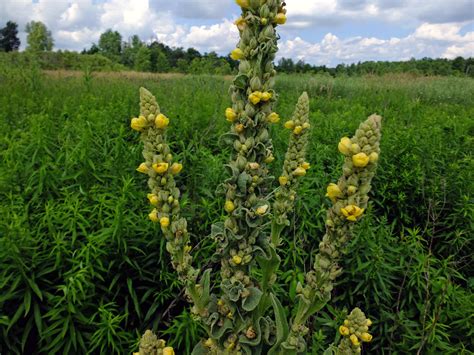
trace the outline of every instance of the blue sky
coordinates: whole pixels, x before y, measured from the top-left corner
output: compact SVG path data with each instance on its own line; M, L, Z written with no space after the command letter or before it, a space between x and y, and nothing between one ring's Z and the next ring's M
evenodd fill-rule
M334 65L369 60L407 60L411 58L432 57L453 58L457 56L474 56L474 0L287 0L288 20L287 24L278 28L281 37L279 55L320 65ZM99 35L109 28L119 31L125 39L137 33L144 41L158 40L174 47L193 47L203 52L215 51L224 55L234 47L238 39L238 33L232 22L239 16L240 10L233 0L40 0L0 0L0 27L8 20L18 22L21 31L22 49L25 42L24 26L29 20L43 21L53 33L56 49L81 50L98 41Z

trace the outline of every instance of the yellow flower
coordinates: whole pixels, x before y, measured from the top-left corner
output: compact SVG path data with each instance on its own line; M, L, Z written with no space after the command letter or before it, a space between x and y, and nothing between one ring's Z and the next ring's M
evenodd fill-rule
M309 129L311 127L310 123L306 122L305 123L304 122L302 126L303 128L304 129Z
M285 122L284 127L291 130L295 127L295 124L293 120L288 120L290 121Z
M288 182L288 177L284 176L280 176L279 179L280 186L281 184L282 186L287 184Z
M378 161L379 157L379 156L377 152L373 152L369 155L369 159L371 163L374 163Z
M301 133L303 130L302 126L296 126L293 131L293 133L297 135L301 134Z
M260 168L260 167L259 163L253 162L249 163L248 165L251 170L256 170Z
M267 156L264 161L267 165L268 164L274 161L274 159L275 159L273 155L269 155L271 156Z
M359 340L355 334L352 334L350 337L350 339L353 345L356 346L360 345L360 344Z
M145 173L144 174L148 173L149 170L147 164L145 163L141 163L137 169L136 170L141 173Z
M349 320L345 319L343 323L347 328L350 324Z
M267 101L271 99L272 95L270 92L263 92L261 95L261 100L263 101Z
M256 210L256 214L261 216L265 214L267 211L269 206L267 205L261 205L263 206L259 206Z
M306 170L310 169L310 163L306 162L305 162L301 164L301 167Z
M153 209L153 211L149 213L149 215L148 216L151 221L155 223L159 221L158 214L157 215L157 210L155 209Z
M224 301L221 299L220 298L217 302L218 307L219 306L223 306L224 305Z
M240 7L244 8L248 8L249 6L249 0L236 0L236 2Z
M131 128L137 131L141 131L146 127L148 123L145 117L144 116L140 116L137 118L132 118L131 123Z
M170 169L171 173L175 175L179 173L183 168L183 165L179 163L173 163Z
M212 339L210 338L208 338L204 343L205 346L211 348L213 345L214 344Z
M165 347L163 350L162 354L165 355L175 355L174 349L171 347Z
M361 152L352 156L352 161L354 166L360 168L366 167L369 162L369 158L365 153Z
M163 163L156 163L152 165L153 169L159 174L161 174L165 173L168 169L169 166L168 163L161 162Z
M169 124L169 118L162 114L160 114L156 116L155 121L155 126L160 129L162 129L166 128Z
M161 217L160 219L160 223L161 227L166 228L170 225L170 219L167 217Z
M230 57L234 60L239 60L244 58L244 53L240 48L236 48L231 52Z
M341 335L345 336L349 335L349 328L345 327L347 326L342 325L339 327L339 331Z
M278 13L275 18L275 22L278 24L282 25L286 23L287 18L285 14L283 13Z
M349 137L342 137L338 145L338 148L341 153L345 155L349 155L350 153L352 143Z
M353 222L357 220L357 217L361 216L365 210L355 205L348 205L340 210L342 214L346 217L346 219Z
M184 249L185 254L186 253L189 253L192 249L191 245L186 245Z
M337 198L342 196L342 193L338 185L333 183L330 183L327 187L327 192L325 196L329 198L335 203L337 199Z
M233 210L234 212L235 207L234 203L232 201L228 200L225 203L224 208L226 212L231 213Z
M369 319L366 320L366 324L369 328L372 324L372 321Z
M243 124L238 124L235 126L235 130L238 134L239 133L243 132L245 127L244 126Z
M298 176L302 176L306 175L306 170L304 168L300 167L296 168L293 172L293 175Z
M352 195L353 194L357 191L357 187L353 185L350 185L347 189L348 194Z
M365 332L361 334L361 340L364 342L371 342L372 338L373 338L371 334Z
M230 122L234 122L237 117L237 113L231 108L227 108L225 111L226 120Z
M273 123L278 123L280 120L280 118L278 114L274 112L270 113L267 117L268 122Z
M240 255L236 255L232 257L232 261L236 264L238 265L241 264L242 260L242 257L238 256Z
M147 195L147 199L148 198L150 203L155 206L159 204L159 199L157 195L153 194L151 194L151 193Z
M234 23L238 28L241 32L242 31L244 30L246 25L246 21L241 17L239 17Z
M259 91L255 91L249 95L249 99L254 105L258 104L261 100L261 95L263 94Z

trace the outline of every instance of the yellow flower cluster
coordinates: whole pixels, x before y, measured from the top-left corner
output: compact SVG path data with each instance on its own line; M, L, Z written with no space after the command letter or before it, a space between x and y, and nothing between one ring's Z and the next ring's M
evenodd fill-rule
M292 120L290 120L285 122L284 127L287 129L292 130L295 135L299 135L305 130L310 128L311 126L309 122L306 122L301 125L296 125L296 123Z
M270 92L266 92L254 91L248 97L252 104L256 105L261 102L265 102L269 101L272 97L272 95Z
M339 328L339 333L343 336L343 340L341 342L339 346L339 350L346 350L350 349L358 354L360 351L361 342L371 342L373 337L368 331L369 328L372 324L371 320L366 318L364 313L360 309L356 308L351 313L341 326Z

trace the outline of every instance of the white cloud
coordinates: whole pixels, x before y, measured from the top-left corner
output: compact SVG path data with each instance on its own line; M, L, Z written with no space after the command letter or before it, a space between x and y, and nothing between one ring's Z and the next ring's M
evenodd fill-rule
M288 57L300 59L312 64L333 66L339 63L351 63L359 61L382 60L404 60L414 57L440 57L453 58L457 56L474 56L474 31L461 35L462 24L424 24L420 25L412 34L402 38L393 37L389 39L384 39L373 37L353 37L345 39L341 39L331 33L326 34L320 42L312 43L298 37L284 41L280 45L279 58Z
M396 60L404 58L427 56L438 57L473 56L474 31L462 30L474 23L472 0L433 0L429 1L409 0L287 0L288 23L278 29L281 36L279 55L304 60L311 63L332 65L342 62L352 62L362 60ZM233 0L55 0L0 0L0 26L9 19L19 23L20 37L25 48L25 24L33 19L43 21L53 33L56 48L79 50L90 47L107 28L119 31L125 41L134 34L147 41L156 39L172 47L193 47L202 52L216 51L221 54L227 54L238 42L238 32L229 17L237 16L240 10ZM361 36L344 34L351 25L361 28L368 34ZM379 28L381 23L392 23L386 28ZM340 31L341 24L346 28L345 32ZM315 39L325 33L320 40Z

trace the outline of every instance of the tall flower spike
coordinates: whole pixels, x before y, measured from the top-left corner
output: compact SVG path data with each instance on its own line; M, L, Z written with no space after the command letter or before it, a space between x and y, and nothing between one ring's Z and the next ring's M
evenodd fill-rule
M361 152L368 156L376 153L377 159L380 153L381 123L382 118L377 115L371 115L365 122L361 123L355 134L352 138L343 138L339 144L339 149L345 157L343 168L343 174L339 180L336 189L333 184L328 187L328 196L332 201L332 207L328 210L326 224L326 233L319 245L319 252L316 256L313 270L307 273L305 286L299 287L299 302L296 315L292 320L292 326L286 344L305 344L300 334L305 329L305 323L309 316L321 308L330 299L334 281L342 271L337 262L343 254L344 248L351 236L352 227L363 215L369 199L368 194L371 188L371 182L377 167L377 160L370 161L363 167L353 163L353 157ZM320 305L318 309L315 305Z
M305 175L310 163L305 162L306 151L308 143L310 129L309 118L309 98L305 91L300 97L298 101L293 115L291 120L286 122L292 122L288 127L292 129L281 175L279 179L280 186L276 192L275 197L275 201L273 206L274 214L274 224L281 226L289 225L288 215L293 209L294 202L296 195L296 189L298 178ZM295 127L301 127L295 133ZM278 241L274 241L275 244L278 245Z
M336 352L339 354L361 354L361 347L363 342L369 342L372 340L372 336L369 332L369 327L372 323L359 308L355 308L348 316L344 323L339 327L339 331L342 336Z

